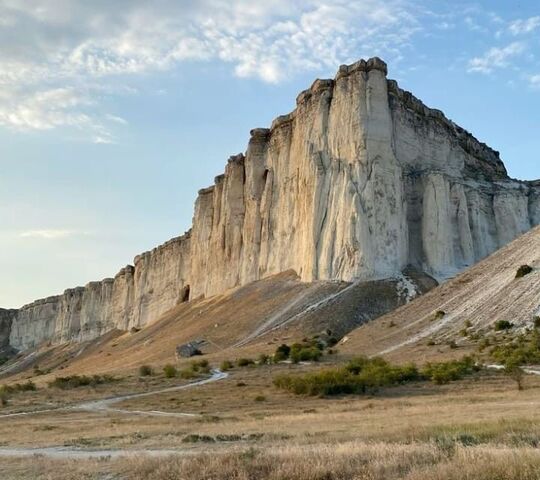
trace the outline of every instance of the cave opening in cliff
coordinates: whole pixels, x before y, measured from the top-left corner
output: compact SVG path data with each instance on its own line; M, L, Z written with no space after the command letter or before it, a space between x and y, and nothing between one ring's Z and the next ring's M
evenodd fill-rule
M182 289L181 296L181 302L184 303L188 302L190 298L190 287L191 286L187 285Z

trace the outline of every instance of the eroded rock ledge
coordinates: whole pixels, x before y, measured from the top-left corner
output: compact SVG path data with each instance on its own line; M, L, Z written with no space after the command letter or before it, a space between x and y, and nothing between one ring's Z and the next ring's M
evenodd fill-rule
M430 108L387 78L387 66L381 59L375 58L340 67L334 80L316 80L309 89L299 94L295 111L275 119L270 128L252 129L247 152L229 158L224 174L216 177L214 185L199 191L191 231L135 258L134 265L122 269L115 278L91 283L85 287L67 290L63 295L40 300L0 319L0 330L9 323L10 345L24 350L43 341L60 342L90 339L114 328L125 330L145 325L181 301L201 296L210 296L272 274L292 269L305 281L336 279L348 281L395 277L409 264L439 278L451 275L481 259L540 222L540 183L510 180L498 153L446 118L442 112Z

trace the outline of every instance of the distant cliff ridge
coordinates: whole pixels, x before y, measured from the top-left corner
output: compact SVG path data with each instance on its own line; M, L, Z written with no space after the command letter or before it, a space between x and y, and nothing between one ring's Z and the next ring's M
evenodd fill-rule
M269 129L253 129L247 152L230 158L223 175L216 177L214 186L199 191L191 231L135 258L134 266L125 267L116 277L66 291L63 295L36 301L11 314L9 344L23 350L44 341L61 342L94 338L114 328L125 330L145 325L182 300L214 295L272 274L292 269L305 281L336 279L348 281L394 277L409 265L442 279L468 267L540 222L540 183L510 180L498 153L446 118L441 111L430 109L387 77L386 63L376 58L341 67L334 80L318 80L298 97L295 111L277 118ZM0 315L0 337L4 322Z

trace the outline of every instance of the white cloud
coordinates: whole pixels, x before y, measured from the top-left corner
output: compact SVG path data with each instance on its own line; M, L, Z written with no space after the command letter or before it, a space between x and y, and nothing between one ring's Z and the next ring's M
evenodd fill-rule
M540 89L540 74L535 74L537 75L533 75L529 76L529 84L532 88L536 89Z
M488 74L492 72L496 69L508 67L511 63L512 59L522 54L526 48L525 44L521 42L514 42L503 48L494 47L487 51L483 56L474 58L469 61L468 71Z
M92 0L2 0L0 6L0 67L0 90L10 93L0 97L0 124L11 128L44 130L61 127L72 127L89 132L89 139L102 143L114 141L113 124L121 124L92 104L91 99L97 98L97 88L112 88L141 73L170 70L187 61L218 61L230 63L235 76L256 78L269 83L280 82L300 72L334 68L340 63L351 62L364 55L381 55L390 60L402 58L402 51L420 27L408 0L312 0L256 2L249 0L163 0L151 4L144 0Z
M52 240L61 239L73 236L80 235L86 235L86 232L78 232L73 230L55 229L40 229L38 230L31 230L20 233L20 238L28 238L41 239Z
M540 16L536 16L525 19L522 19L511 22L509 28L510 32L514 35L518 35L530 33L540 27Z

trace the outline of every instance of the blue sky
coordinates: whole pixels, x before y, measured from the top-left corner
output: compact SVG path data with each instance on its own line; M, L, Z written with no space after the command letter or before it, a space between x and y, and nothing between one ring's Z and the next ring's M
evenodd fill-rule
M378 54L389 63L389 75L432 107L436 108L500 152L512 177L527 179L540 178L540 4L536 1L318 0L196 0L114 0L0 0L0 306L12 307L114 274L119 268L132 261L133 256L189 229L197 190L212 183L214 176L222 172L228 156L245 150L250 128L269 125L274 117L292 110L296 95L318 77L333 77L339 65Z

